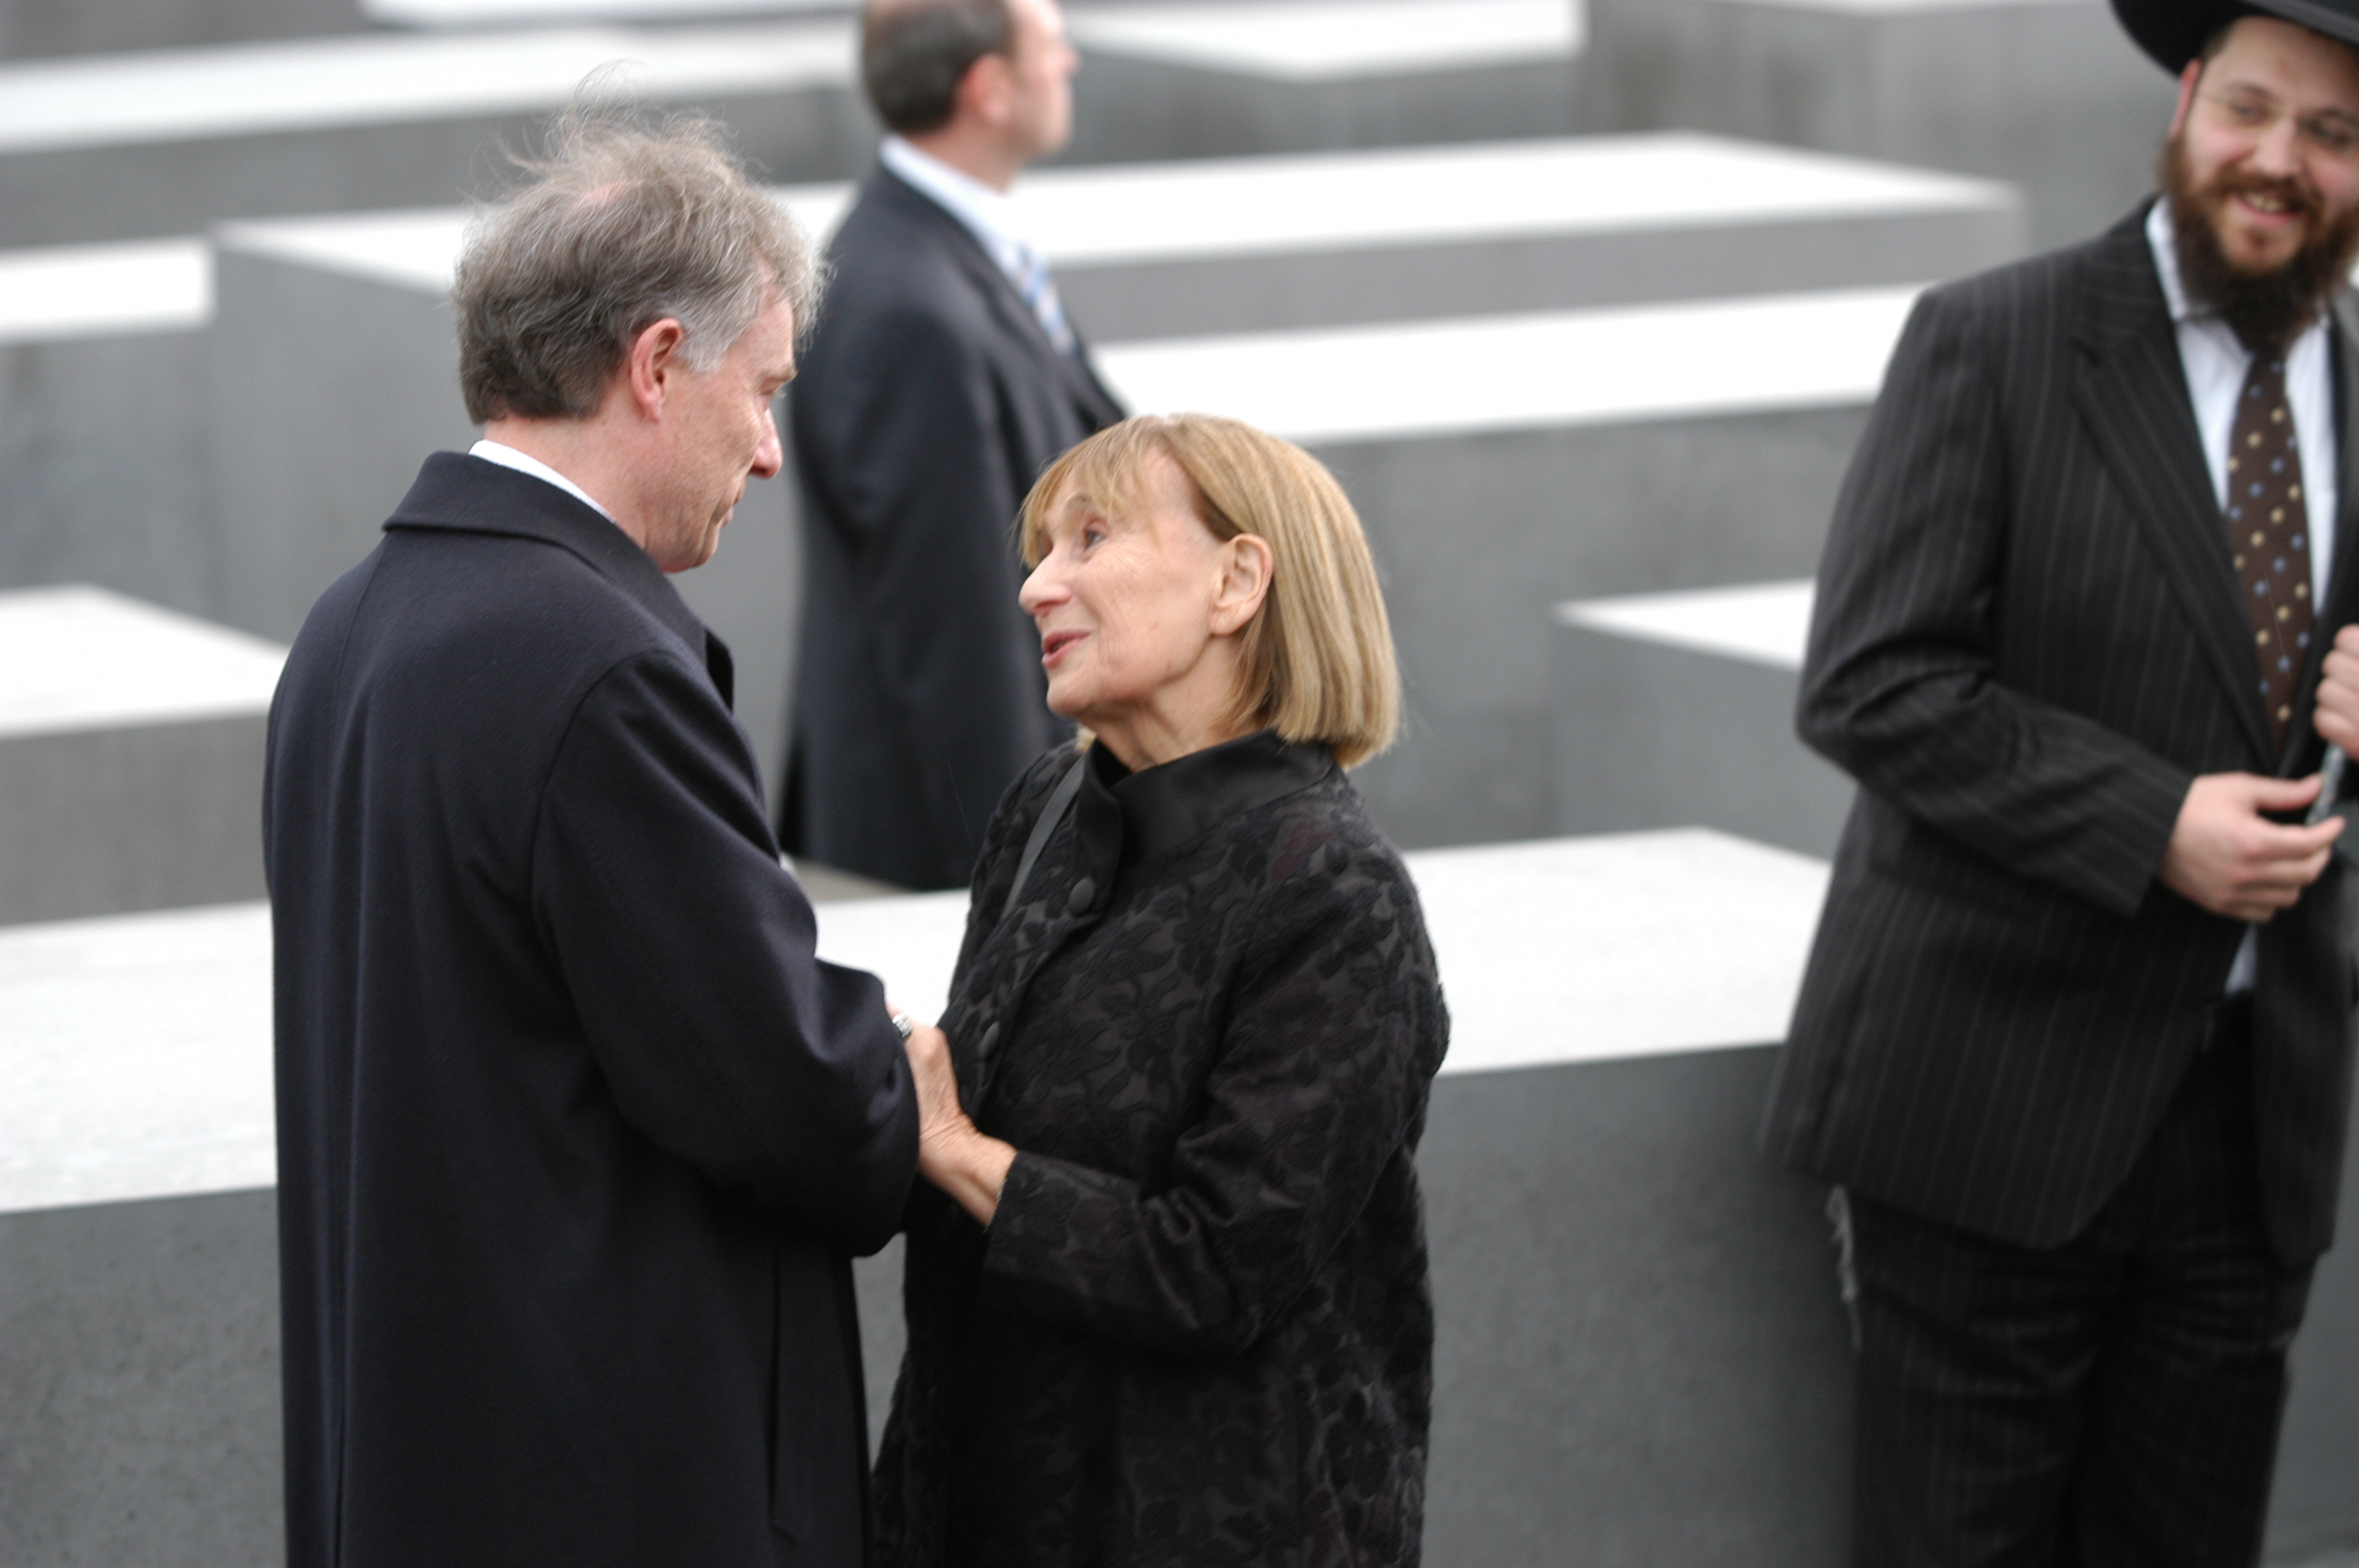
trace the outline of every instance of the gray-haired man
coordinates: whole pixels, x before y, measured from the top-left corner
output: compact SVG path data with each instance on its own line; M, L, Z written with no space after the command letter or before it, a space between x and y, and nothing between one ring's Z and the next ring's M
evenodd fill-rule
M707 559L746 481L780 466L771 402L794 372L795 325L813 289L807 243L700 128L572 120L532 184L478 224L458 275L463 384L486 441L429 459L376 550L322 596L293 648L273 711L264 816L275 928L288 1558L291 1565L853 1565L862 1556L863 1392L846 1254L878 1247L895 1227L915 1162L916 1118L902 1044L875 979L814 959L812 912L777 857L745 735L730 715L730 656L664 580Z

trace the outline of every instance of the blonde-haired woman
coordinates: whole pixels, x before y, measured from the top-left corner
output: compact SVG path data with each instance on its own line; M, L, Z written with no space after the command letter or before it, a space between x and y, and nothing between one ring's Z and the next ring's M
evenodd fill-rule
M1391 740L1398 695L1386 616L1358 519L1333 478L1301 450L1236 422L1189 416L1132 419L1078 446L1046 472L1024 509L1025 607L1039 627L1051 707L1084 728L1087 746L1046 756L1008 792L987 833L943 1032L912 1041L925 1109L919 1188L908 1213L905 1301L910 1338L875 1476L876 1562L892 1565L1394 1564L1418 1560L1430 1399L1431 1318L1415 1152L1448 1021L1413 885L1342 772Z

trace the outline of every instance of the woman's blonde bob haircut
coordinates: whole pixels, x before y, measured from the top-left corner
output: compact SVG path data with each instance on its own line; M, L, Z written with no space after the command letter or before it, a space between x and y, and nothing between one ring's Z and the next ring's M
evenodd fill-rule
M1325 468L1298 447L1242 423L1211 415L1136 416L1099 433L1066 452L1045 471L1025 502L1018 524L1020 547L1028 568L1048 554L1050 517L1071 498L1082 498L1113 514L1135 515L1146 505L1147 471L1156 457L1170 459L1191 484L1196 515L1217 540L1252 534L1267 543L1274 559L1271 581L1262 608L1238 635L1243 678L1234 719L1253 729L1271 728L1288 742L1324 742L1348 768L1387 748L1397 731L1398 680L1387 614L1363 529L1348 497Z

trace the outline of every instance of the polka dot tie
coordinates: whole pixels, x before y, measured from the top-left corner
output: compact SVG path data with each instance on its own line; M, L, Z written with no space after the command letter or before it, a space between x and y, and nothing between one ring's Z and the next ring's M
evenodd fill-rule
M2256 355L2241 394L2231 438L2225 517L2234 560L2253 632L2259 675L2257 688L2279 751L2291 720L2294 695L2310 643L2313 622L2307 516L2297 443L2286 393L2283 359Z

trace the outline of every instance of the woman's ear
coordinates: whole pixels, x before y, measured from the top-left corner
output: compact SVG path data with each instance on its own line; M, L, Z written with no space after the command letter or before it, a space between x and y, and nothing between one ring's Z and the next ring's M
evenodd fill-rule
M1227 636L1239 632L1256 616L1267 594L1274 567L1274 555L1266 540L1254 535L1239 535L1224 542L1221 547L1221 574L1212 606L1211 629L1215 635Z

